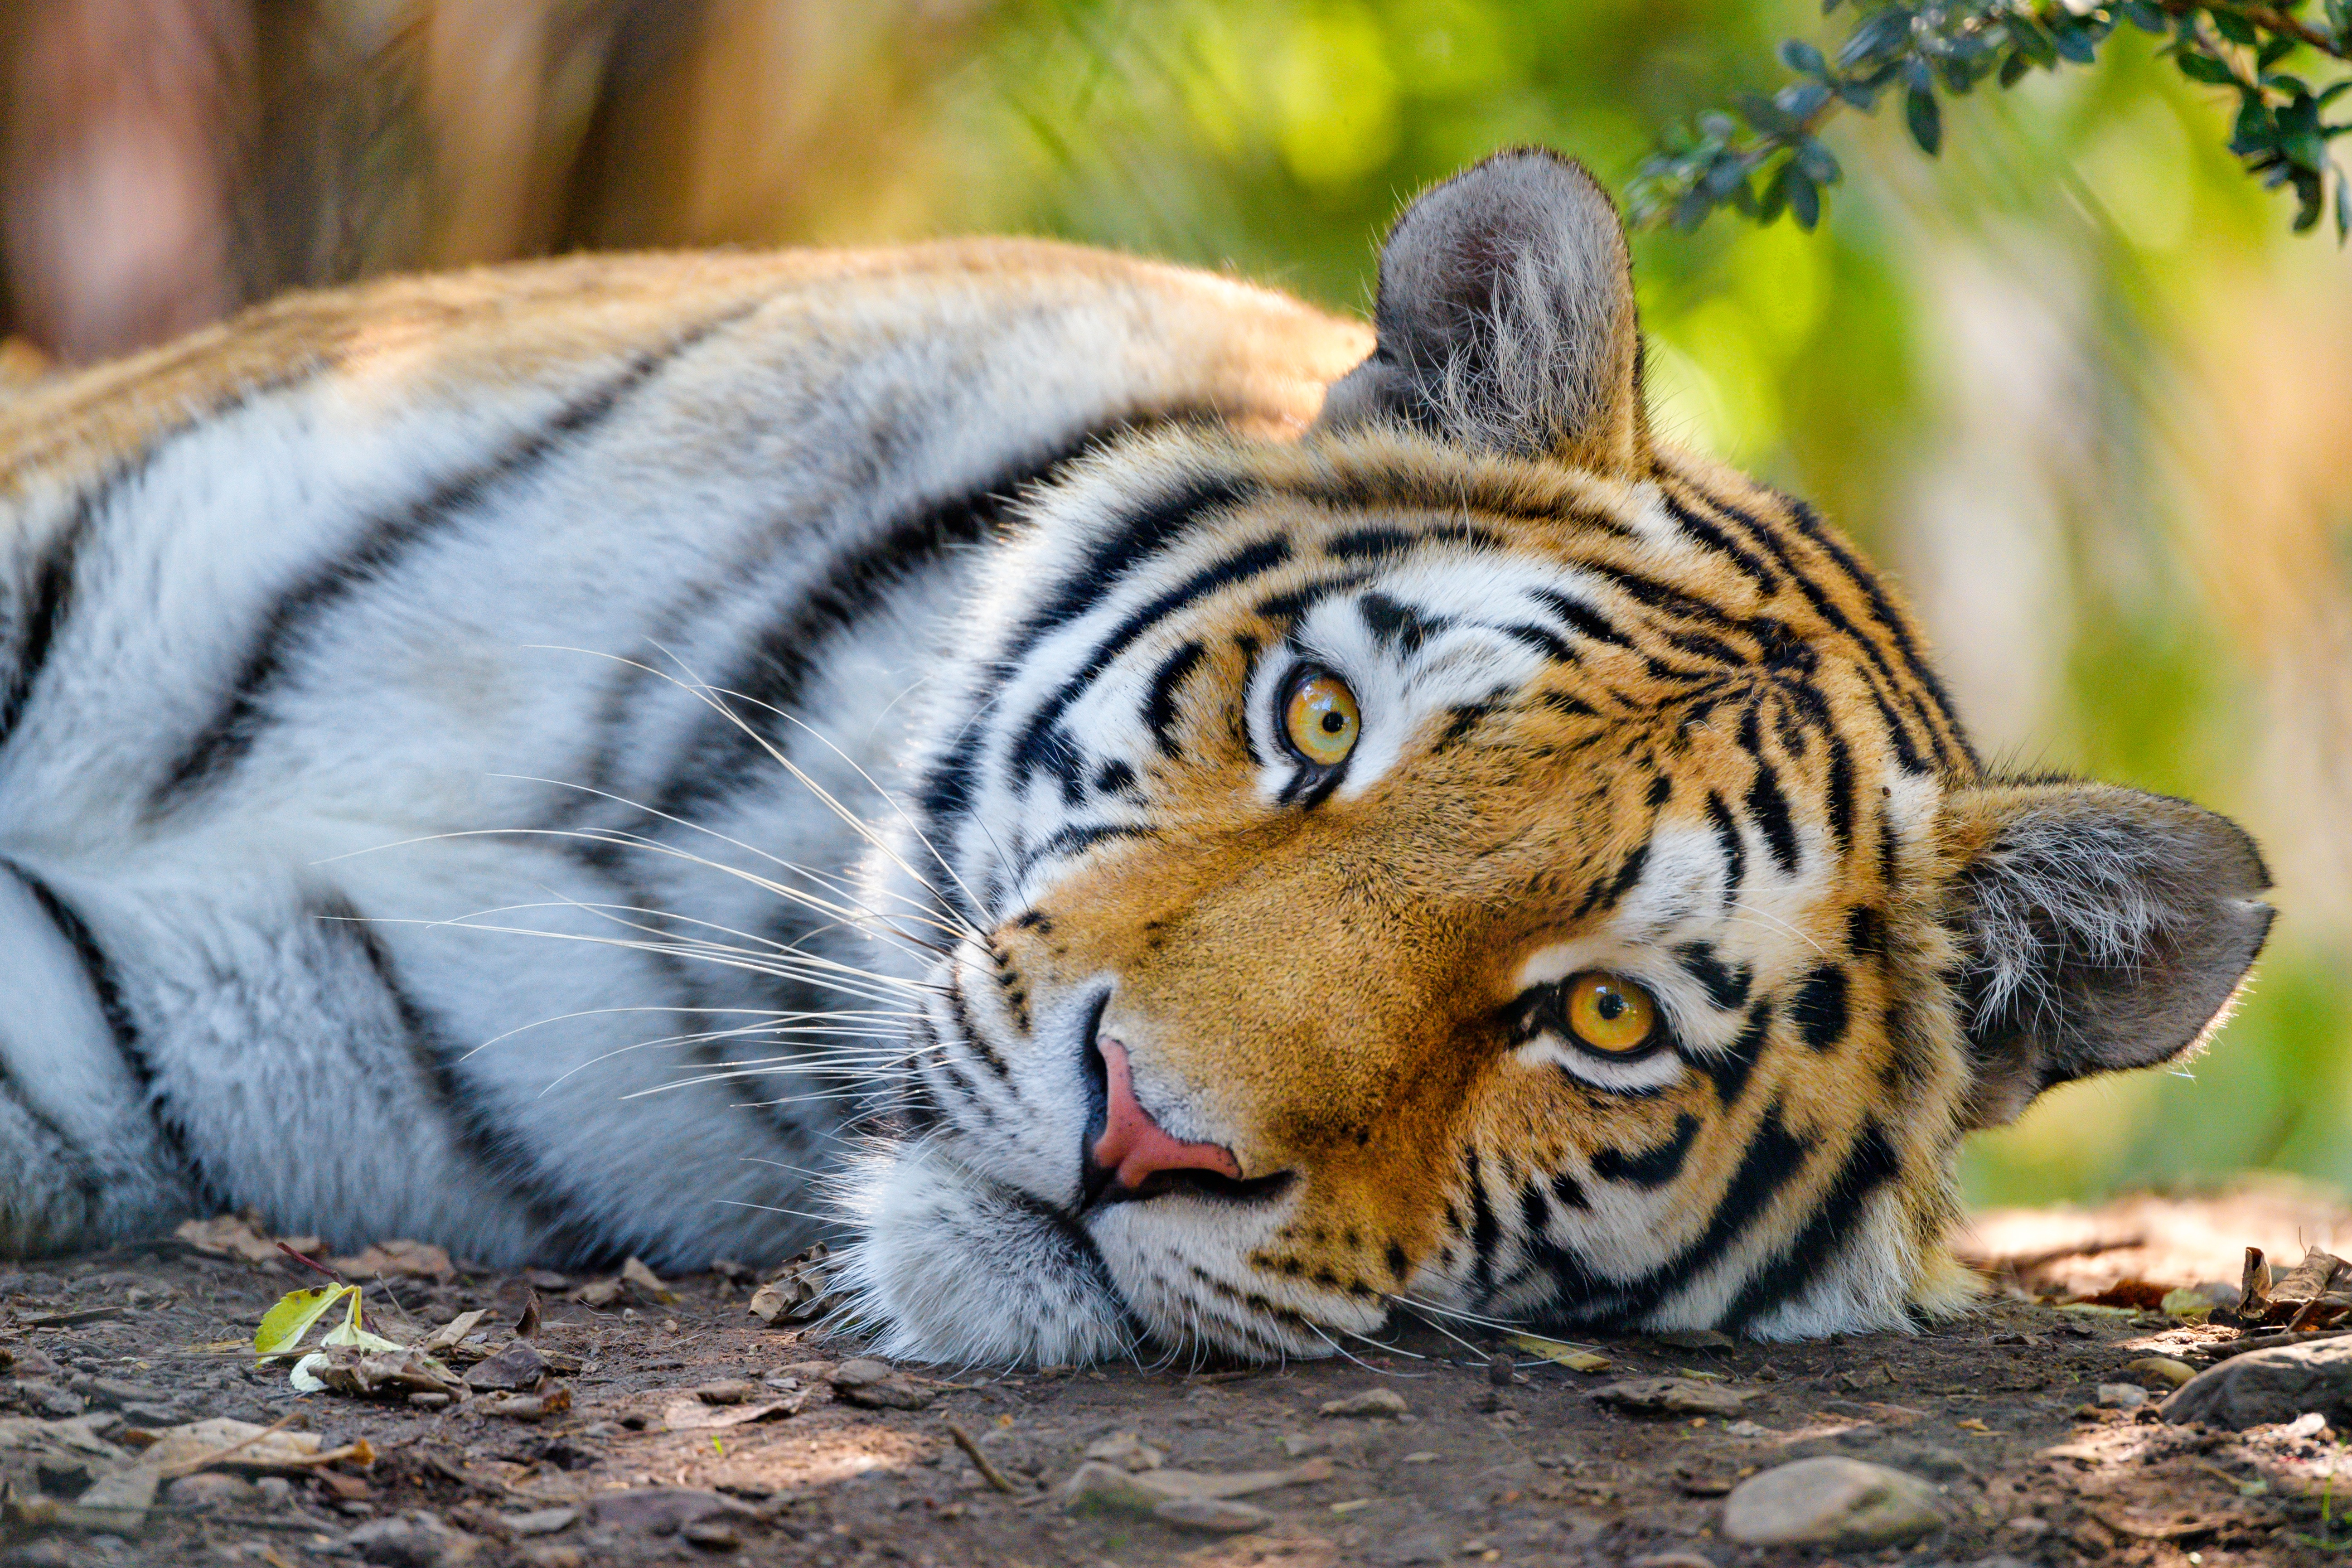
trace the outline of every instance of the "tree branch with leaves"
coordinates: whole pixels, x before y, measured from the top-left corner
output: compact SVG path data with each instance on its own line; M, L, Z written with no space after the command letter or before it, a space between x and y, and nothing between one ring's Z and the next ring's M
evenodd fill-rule
M2333 139L2352 132L2352 119L2329 120L2330 109L2352 83L2352 0L2281 0L2266 5L2226 0L2126 0L2116 5L2072 0L1933 0L1872 4L1825 0L1825 15L1847 8L1854 23L1832 54L1801 38L1783 42L1780 58L1795 79L1773 94L1740 94L1734 113L1713 110L1670 130L1635 174L1628 198L1636 224L1694 229L1724 206L1768 225L1785 213L1808 231L1819 222L1824 191L1841 179L1841 168L1819 133L1843 110L1870 114L1890 98L1900 97L1910 137L1931 157L1942 147L1944 99L1967 96L1988 79L2007 89L2032 71L2093 66L2118 31L2133 30L2164 39L2158 50L2189 80L2234 90L2239 103L2228 147L2267 188L2291 188L2296 201L2295 230L2315 227L2331 206L2339 241L2352 237L2352 183L2330 152Z

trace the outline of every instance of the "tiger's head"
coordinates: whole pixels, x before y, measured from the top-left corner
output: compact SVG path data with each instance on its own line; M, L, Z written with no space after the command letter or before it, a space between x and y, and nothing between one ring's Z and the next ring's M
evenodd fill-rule
M2172 1059L2209 1032L2256 955L2271 918L2255 847L2230 822L2182 802L2071 780L1987 776L1895 595L1804 505L1652 439L1625 244L1614 208L1578 164L1530 150L1496 157L1415 201L1383 248L1374 356L1332 388L1318 427L1294 445L1185 431L1132 438L1041 496L1002 561L898 858L942 894L961 938L938 964L904 1063L898 1130L852 1182L862 1231L847 1276L893 1353L940 1360L1075 1362L1154 1343L1255 1357L1326 1354L1409 1303L1562 1327L1727 1330L1768 1338L1903 1328L1969 1298L1948 1248L1958 1142L2064 1079Z

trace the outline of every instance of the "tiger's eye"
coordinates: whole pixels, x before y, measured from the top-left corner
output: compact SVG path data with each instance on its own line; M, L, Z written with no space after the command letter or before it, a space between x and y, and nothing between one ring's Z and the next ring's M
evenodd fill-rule
M1564 1006L1569 1027L1581 1044L1601 1053L1623 1056L1639 1050L1650 1042L1657 1028L1657 1010L1652 996L1642 987L1613 974L1592 973L1575 977L1568 985Z
M1355 696L1345 681L1326 671L1296 680L1285 703L1284 731L1290 747L1307 762L1323 767L1336 767L1350 754L1360 735L1360 715Z

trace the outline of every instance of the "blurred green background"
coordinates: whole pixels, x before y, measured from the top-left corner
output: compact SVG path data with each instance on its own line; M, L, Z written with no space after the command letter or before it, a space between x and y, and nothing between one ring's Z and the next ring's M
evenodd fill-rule
M1367 305L1375 241L1402 197L1501 144L1537 141L1575 153L1621 189L1664 122L1782 79L1773 46L1825 28L1815 0L23 0L0 8L7 71L0 189L8 374L130 349L292 285L582 247L879 241L979 230L1047 233L1236 271L1346 309ZM2119 34L2098 67L1949 104L1942 159L1924 159L1893 123L1843 117L1827 134L1848 174L1816 236L1717 219L1696 235L1644 234L1634 244L1662 430L1817 500L1900 579L1919 608L1987 754L2012 766L2066 769L2197 798L2247 821L2269 850L2283 915L2257 981L2212 1051L2183 1070L2071 1087L1973 1149L1968 1183L1980 1203L2094 1197L2127 1186L2190 1187L2258 1168L2352 1182L2352 261L2328 239L2290 237L2286 199L2261 192L2222 150L2231 104L2154 61L2148 38Z

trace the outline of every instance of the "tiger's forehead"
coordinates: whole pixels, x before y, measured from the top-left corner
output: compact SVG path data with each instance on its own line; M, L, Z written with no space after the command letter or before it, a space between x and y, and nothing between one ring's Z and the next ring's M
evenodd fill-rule
M1631 854L1667 808L1692 823L1735 814L1755 826L1757 863L1794 873L1801 835L1817 827L1841 858L1856 847L1856 799L1897 779L1966 776L1975 768L1901 613L1857 567L1837 594L1839 543L1779 499L1727 476L1698 476L1665 459L1643 483L1622 483L1549 465L1464 457L1393 431L1287 447L1178 433L1138 439L1034 500L1035 526L999 561L998 624L975 629L994 649L971 698L993 721L967 730L933 766L924 796L935 821L953 822L972 807L983 820L959 829L993 905L1100 843L1160 832L1171 806L1201 826L1236 824L1230 781L1245 773L1259 809L1284 800L1289 769L1272 725L1276 684L1304 660L1331 666L1356 686L1366 710L1363 735L1334 801L1372 800L1400 787L1479 795L1468 837L1586 835L1569 859L1586 866Z

